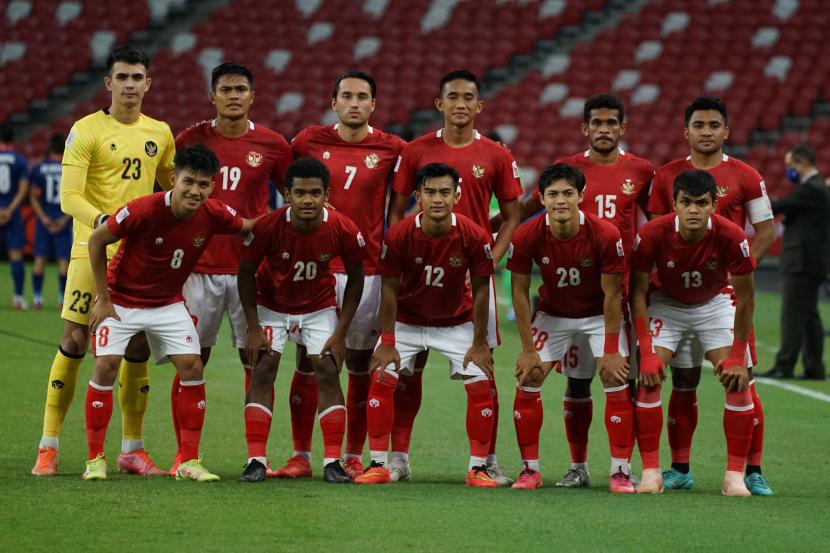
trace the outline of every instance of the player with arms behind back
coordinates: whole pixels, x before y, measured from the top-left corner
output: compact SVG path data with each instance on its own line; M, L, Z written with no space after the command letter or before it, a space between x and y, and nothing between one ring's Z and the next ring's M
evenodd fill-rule
M753 399L748 387L751 375L748 344L754 308L753 272L755 265L745 233L729 220L716 214L717 186L713 177L706 171L690 170L678 175L674 183L674 213L658 217L642 227L635 242L632 263L632 309L640 353L640 384L635 401L637 438L643 464L643 476L638 492L661 493L665 484L659 468L659 443L663 420L660 393L666 365L679 350L694 341L698 342L725 388L726 401L723 417L728 459L722 490L724 495L737 496L751 495L743 481L743 472L752 436L754 412ZM654 269L660 287L650 294L648 306L649 277ZM735 296L729 287L730 276Z
M17 310L28 308L23 295L25 275L25 269L22 250L25 239L22 217L19 208L28 193L28 163L24 155L14 149L14 131L10 124L4 124L0 129L0 235L3 236L10 262L14 292L12 303L12 308Z
M126 45L113 51L107 62L108 73L103 81L112 98L111 105L81 119L74 124L67 138L61 180L61 210L73 218L73 243L61 316L64 321L62 338L49 375L42 437L37 461L31 473L37 476L52 476L57 472L59 438L62 424L74 396L79 368L89 344L89 318L96 292L88 255L88 239L94 228L101 226L114 211L131 200L152 193L156 181L164 188L169 188L175 150L173 136L168 126L141 113L142 99L150 88L149 61L144 51ZM149 353L143 334L138 334L126 350L120 371L119 398L122 415L122 453L117 463L121 470L143 475L164 475L144 451L143 420L149 389L147 362ZM108 249L108 257L114 255L117 246L113 245Z

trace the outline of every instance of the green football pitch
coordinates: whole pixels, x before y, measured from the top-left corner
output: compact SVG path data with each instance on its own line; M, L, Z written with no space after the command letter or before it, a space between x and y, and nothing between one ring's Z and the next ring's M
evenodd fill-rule
M202 444L205 465L223 478L215 485L112 474L103 482L81 482L86 449L82 400L92 365L91 355L83 363L75 401L64 424L59 477L40 480L29 475L40 436L46 380L62 326L56 309L54 273L47 274L44 311L11 312L8 265L0 264L0 445L0 550L5 551L401 551L830 551L830 431L830 383L789 382L800 390L818 392L812 397L765 383L758 384L767 418L764 469L777 496L770 498L726 498L719 495L725 456L722 421L723 392L706 368L699 392L700 420L691 456L696 489L653 496L613 496L607 491L608 449L603 419L604 400L598 382L594 386L594 420L590 436L591 488L573 491L551 487L568 466L561 411L564 377L552 374L543 391L546 413L540 456L546 486L536 491L471 489L463 485L466 467L465 396L460 383L448 380L447 361L432 355L425 375L423 404L414 430L411 452L413 482L371 487L335 486L322 482L320 432L315 430L314 479L299 481L270 480L257 486L236 482L246 459L242 412L242 373L225 327L207 369L208 408ZM502 318L503 343L495 355L501 399L499 458L513 476L520 470L511 412L514 390L512 368L519 343L514 326ZM175 450L169 403L170 366L153 367L145 432L147 447L158 463L167 467ZM278 465L290 455L291 445L287 398L293 363L293 348L289 346L277 379L277 400L269 447L271 463ZM778 339L779 297L759 292L755 317L762 369L770 366ZM116 407L105 451L115 461L120 444L120 416ZM668 465L668 446L663 432L663 463Z

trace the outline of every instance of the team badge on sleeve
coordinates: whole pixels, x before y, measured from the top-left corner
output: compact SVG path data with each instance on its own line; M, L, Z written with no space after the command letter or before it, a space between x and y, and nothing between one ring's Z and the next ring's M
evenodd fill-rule
M249 247L253 241L254 240L254 236L253 232L249 232L248 236L247 236L243 242L244 247Z
M750 247L747 239L744 239L740 244L740 248L742 253L745 258L749 258L750 256Z
M512 163L513 177L515 178L519 178L520 174L518 166L516 161L514 160Z
M624 255L624 251L622 239L619 239L616 243L616 249L618 257L623 257Z
M514 248L513 242L512 244L511 242L508 248L507 254L507 258L509 259L512 259Z
M484 247L486 258L492 260L493 258L491 248L489 244L485 244Z
M381 259L385 259L387 252L388 249L386 244L387 243L383 242L381 250L380 257Z
M115 218L117 223L120 224L129 216L129 212L127 207L125 206L117 213Z
M230 214L234 216L236 216L237 215L237 211L231 207L227 205L225 205L225 207Z
M65 148L67 149L71 148L72 144L73 143L76 136L76 132L74 128L74 126L69 133L66 139L65 144Z
M365 241L363 237L361 232L359 231L356 236L357 237L357 241L359 245L361 248L365 247Z
M635 239L632 246L632 250L635 251L637 250L639 245L641 241L640 235L638 233L635 237Z

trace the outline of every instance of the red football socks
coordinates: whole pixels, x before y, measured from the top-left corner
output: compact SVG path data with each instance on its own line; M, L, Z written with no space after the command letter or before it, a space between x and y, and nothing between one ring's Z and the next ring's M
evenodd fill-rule
M323 436L324 454L325 459L341 459L342 446L346 428L346 408L342 405L334 405L322 411L319 415L319 422Z
M318 395L316 379L313 373L303 373L299 371L295 371L291 382L289 396L289 404L291 420L293 447L296 452L311 452L311 445L317 408L317 399Z
M345 454L359 457L362 453L367 434L367 421L366 404L370 383L370 377L368 373L361 374L349 373L346 403L347 413L347 428Z
M181 461L186 461L198 458L199 445L205 416L206 401L204 380L180 382L178 397L176 401L177 416L180 427L181 442L180 447Z
M764 413L762 404L757 392L754 381L749 384L749 390L751 394L754 407L754 423L751 442L747 459L747 465L758 467L762 464L762 460L764 436Z
M727 471L743 472L750 447L753 431L754 407L751 392L747 390L743 392L727 392L723 420L724 431L726 439L728 459L727 464Z
M489 379L482 376L465 381L465 388L467 395L467 408L466 425L470 446L470 456L486 458L490 449L490 441L493 430L492 426L494 415L493 400Z
M389 437L396 414L395 407L395 391L398 381L398 375L393 371L379 370L372 373L370 381L367 403L367 425L370 451L387 453L389 445Z
M634 423L634 408L630 400L630 394L627 383L621 386L604 389L606 397L605 416L605 424L608 435L611 455L613 459L630 459L632 445L631 436Z
M391 450L395 452L408 453L415 418L419 410L422 397L422 372L415 372L412 376L400 375L397 386L394 392L394 421L391 433Z
M565 397L563 403L563 410L565 425L565 429L569 447L571 460L573 464L587 463L588 435L592 420L593 406L591 398L573 398Z
M85 403L86 429L88 445L88 459L92 460L103 452L103 446L109 422L111 418L113 407L113 399L112 386L104 386L96 384L90 381L88 386Z
M673 388L671 394L668 407L667 430L668 439L671 450L671 457L672 463L689 463L692 441L698 420L698 413L696 389L681 389Z
M272 412L265 406L255 403L250 403L245 406L244 412L245 428L245 434L248 450L248 458L262 457L266 457L266 447L270 431L270 427L272 418Z
M659 456L659 450L660 436L662 431L663 417L662 406L660 396L661 386L650 388L641 385L638 389L635 404L635 423L637 431L637 440L644 470L651 469L659 469L660 465Z
M514 404L514 421L519 449L522 461L537 461L539 457L539 440L540 432L543 421L543 409L540 388L535 388L517 386Z

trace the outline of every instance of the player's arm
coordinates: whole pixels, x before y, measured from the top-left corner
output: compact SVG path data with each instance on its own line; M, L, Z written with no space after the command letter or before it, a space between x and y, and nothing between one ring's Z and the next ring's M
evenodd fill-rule
M649 273L634 269L631 274L631 307L640 353L640 381L642 385L651 387L659 385L666 377L664 364L655 353L652 345L646 298L649 285Z
M247 236L254 228L258 219L267 214L264 214L259 217L252 219L242 218L243 224L242 222L242 227L239 232L239 234Z
M516 318L516 324L520 338L521 350L516 364L515 375L518 379L519 385L524 385L525 381L534 370L541 367L541 360L535 348L531 328L531 307L529 295L531 279L530 274L524 274L511 270L511 290L513 307Z
M397 300L400 283L400 276L389 276L383 275L381 282L381 299L379 312L381 337L379 344L373 353L370 363L369 371L382 370L389 365L394 365L395 370L400 370L400 355L395 346L395 325L397 310ZM381 377L380 373L377 378Z
M247 322L246 353L252 367L255 367L263 351L269 356L271 353L268 340L260 324L257 309L257 290L255 277L258 264L248 259L242 258L239 263L237 278L237 286L241 305Z
M750 249L753 257L758 263L763 258L776 239L776 233L773 219L769 219L752 224L755 231L755 235L750 245Z
M749 337L751 330L755 304L753 272L741 275L732 275L731 282L736 298L736 309L734 325L734 335L732 349L728 358L720 362L715 369L719 376L721 382L728 391L741 392L747 390L749 379L748 370L746 366L746 357Z
M347 332L360 302L364 284L362 263L346 263L345 268L347 280L343 296L343 302L337 326L331 336L323 346L322 351L331 353L336 365L340 369L345 356L346 350L345 340Z
M505 201L499 200L498 204L503 221L499 229L492 249L492 253L494 266L498 264L506 252L509 247L512 235L515 230L519 225L520 221L520 208L518 199L514 199Z
M409 195L405 195L393 190L388 209L388 218L387 225L390 227L404 218L406 209L409 199Z
M88 242L88 247L92 274L95 284L97 299L90 316L90 331L93 335L99 324L108 317L120 320L111 301L107 284L107 257L106 250L109 245L117 242L119 238L110 229L107 225L101 225L91 233Z
M540 212L544 208L538 195L534 192L533 192L519 199L520 223L530 218ZM504 219L501 212L491 217L490 222L491 232L498 232Z
M44 211L39 199L38 190L36 186L32 186L30 190L29 199L30 205L36 216L47 229L52 221Z
M176 148L176 142L171 132L168 127L167 145L156 169L156 181L162 190L167 191L171 190L175 181L173 177L174 171L174 164L173 160L175 156Z
M603 274L601 276L601 285L604 295L604 321L605 327L604 356L600 359L599 368L600 372L608 373L620 386L628 380L628 362L619 352L619 335L622 317L622 299L621 295L622 279L622 273Z
M105 221L109 214L102 213L86 199L84 194L87 176L87 168L73 165L64 165L62 171L60 198L61 202L61 210L66 214L85 225L95 228Z
M19 208L29 191L29 182L27 178L21 178L19 181L18 190L11 202L7 207L8 212L12 213Z
M489 378L493 379L493 365L492 356L487 341L489 313L489 295L490 277L472 276L471 281L473 300L473 343L466 353L463 362L465 367L471 362L478 366Z

